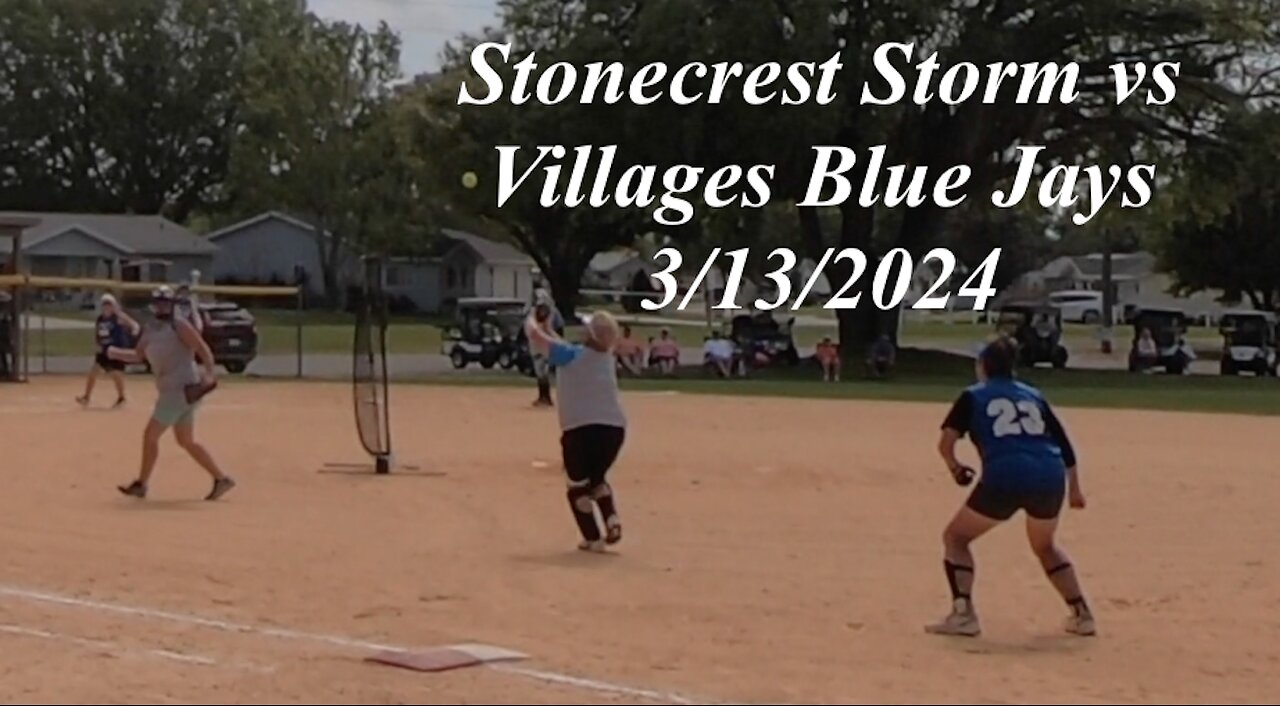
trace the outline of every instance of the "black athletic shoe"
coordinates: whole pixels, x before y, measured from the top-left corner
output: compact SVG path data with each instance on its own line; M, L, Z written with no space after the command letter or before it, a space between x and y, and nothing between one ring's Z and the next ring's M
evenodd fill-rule
M211 490L205 498L206 501L216 501L237 485L234 480L229 476L225 476L215 481Z
M140 481L136 480L126 486L117 486L118 491L124 495L140 499L144 499L147 494L147 486Z
M606 535L604 540L607 545L614 545L620 542L622 538L622 525L616 515L607 519L606 524Z

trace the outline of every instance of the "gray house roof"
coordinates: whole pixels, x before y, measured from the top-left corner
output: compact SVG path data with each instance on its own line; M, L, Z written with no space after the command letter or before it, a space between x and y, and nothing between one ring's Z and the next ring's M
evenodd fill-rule
M268 220L278 220L295 226L304 230L314 231L316 227L300 219L278 211L268 211L250 218L224 227L207 234L205 238L211 241L215 241L223 237Z
M639 257L639 254L631 250L618 249L600 252L593 256L588 265L588 269L595 273L606 274L623 265Z
M28 218L38 220L38 224L25 230L22 243L24 251L71 232L78 232L123 255L210 255L217 251L217 246L196 235L185 227L159 216L116 215L21 212L0 212L0 218Z
M475 251L484 262L491 264L524 265L532 266L534 262L531 258L510 244L485 238L474 234L458 230L445 228L441 230L442 235L451 240L465 244Z
M1137 252L1133 253L1115 253L1112 257L1112 266L1113 276L1119 278L1140 278L1148 276L1155 271L1156 261L1155 256L1147 252ZM1103 266L1103 255L1098 253L1071 258L1081 276L1088 279L1101 278Z

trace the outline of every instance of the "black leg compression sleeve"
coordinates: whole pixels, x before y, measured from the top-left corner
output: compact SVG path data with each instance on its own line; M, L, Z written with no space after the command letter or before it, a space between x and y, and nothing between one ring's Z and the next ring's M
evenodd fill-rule
M550 382L548 378L543 377L538 379L537 383L538 391L538 399L542 401L551 401L551 391Z
M590 491L585 487L570 487L567 493L567 497L576 522L583 538L589 541L597 541L601 539L601 532L593 511L593 502Z
M973 567L965 566L944 560L944 567L953 599L966 599L970 598L968 593L961 592L957 578L958 573L974 573Z
M606 482L602 482L595 485L591 488L591 497L599 507L602 515L607 523L610 518L618 516L612 490L610 485Z

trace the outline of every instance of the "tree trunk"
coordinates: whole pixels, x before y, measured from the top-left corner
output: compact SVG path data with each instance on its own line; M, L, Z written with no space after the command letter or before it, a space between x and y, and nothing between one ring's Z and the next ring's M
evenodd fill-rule
M549 263L549 270L543 273L551 290L556 306L567 323L576 318L576 309L580 299L580 292L581 276L583 268L576 258L556 258Z
M882 319L872 300L871 291L874 278L874 253L870 251L875 221L875 209L862 208L851 201L841 206L840 248L857 248L866 254L869 262L867 269L845 296L861 293L858 306L851 309L841 309L837 311L838 330L841 354L847 363L855 363L862 360L863 354L881 332ZM827 270L828 279L832 286L833 294L841 289L853 274L853 265L848 260L837 262L833 259Z

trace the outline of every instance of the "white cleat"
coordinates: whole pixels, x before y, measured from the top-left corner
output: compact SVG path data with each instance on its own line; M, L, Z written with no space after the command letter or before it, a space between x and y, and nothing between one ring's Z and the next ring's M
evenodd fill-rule
M979 619L975 612L971 611L964 612L952 611L946 618L939 622L925 626L926 633L936 635L972 637L978 637L981 633Z
M589 541L583 540L578 546L579 551L602 554L606 552L606 546L603 540Z
M1065 623L1065 630L1067 633L1079 636L1096 636L1096 626L1094 618L1088 614L1075 614L1068 617Z

